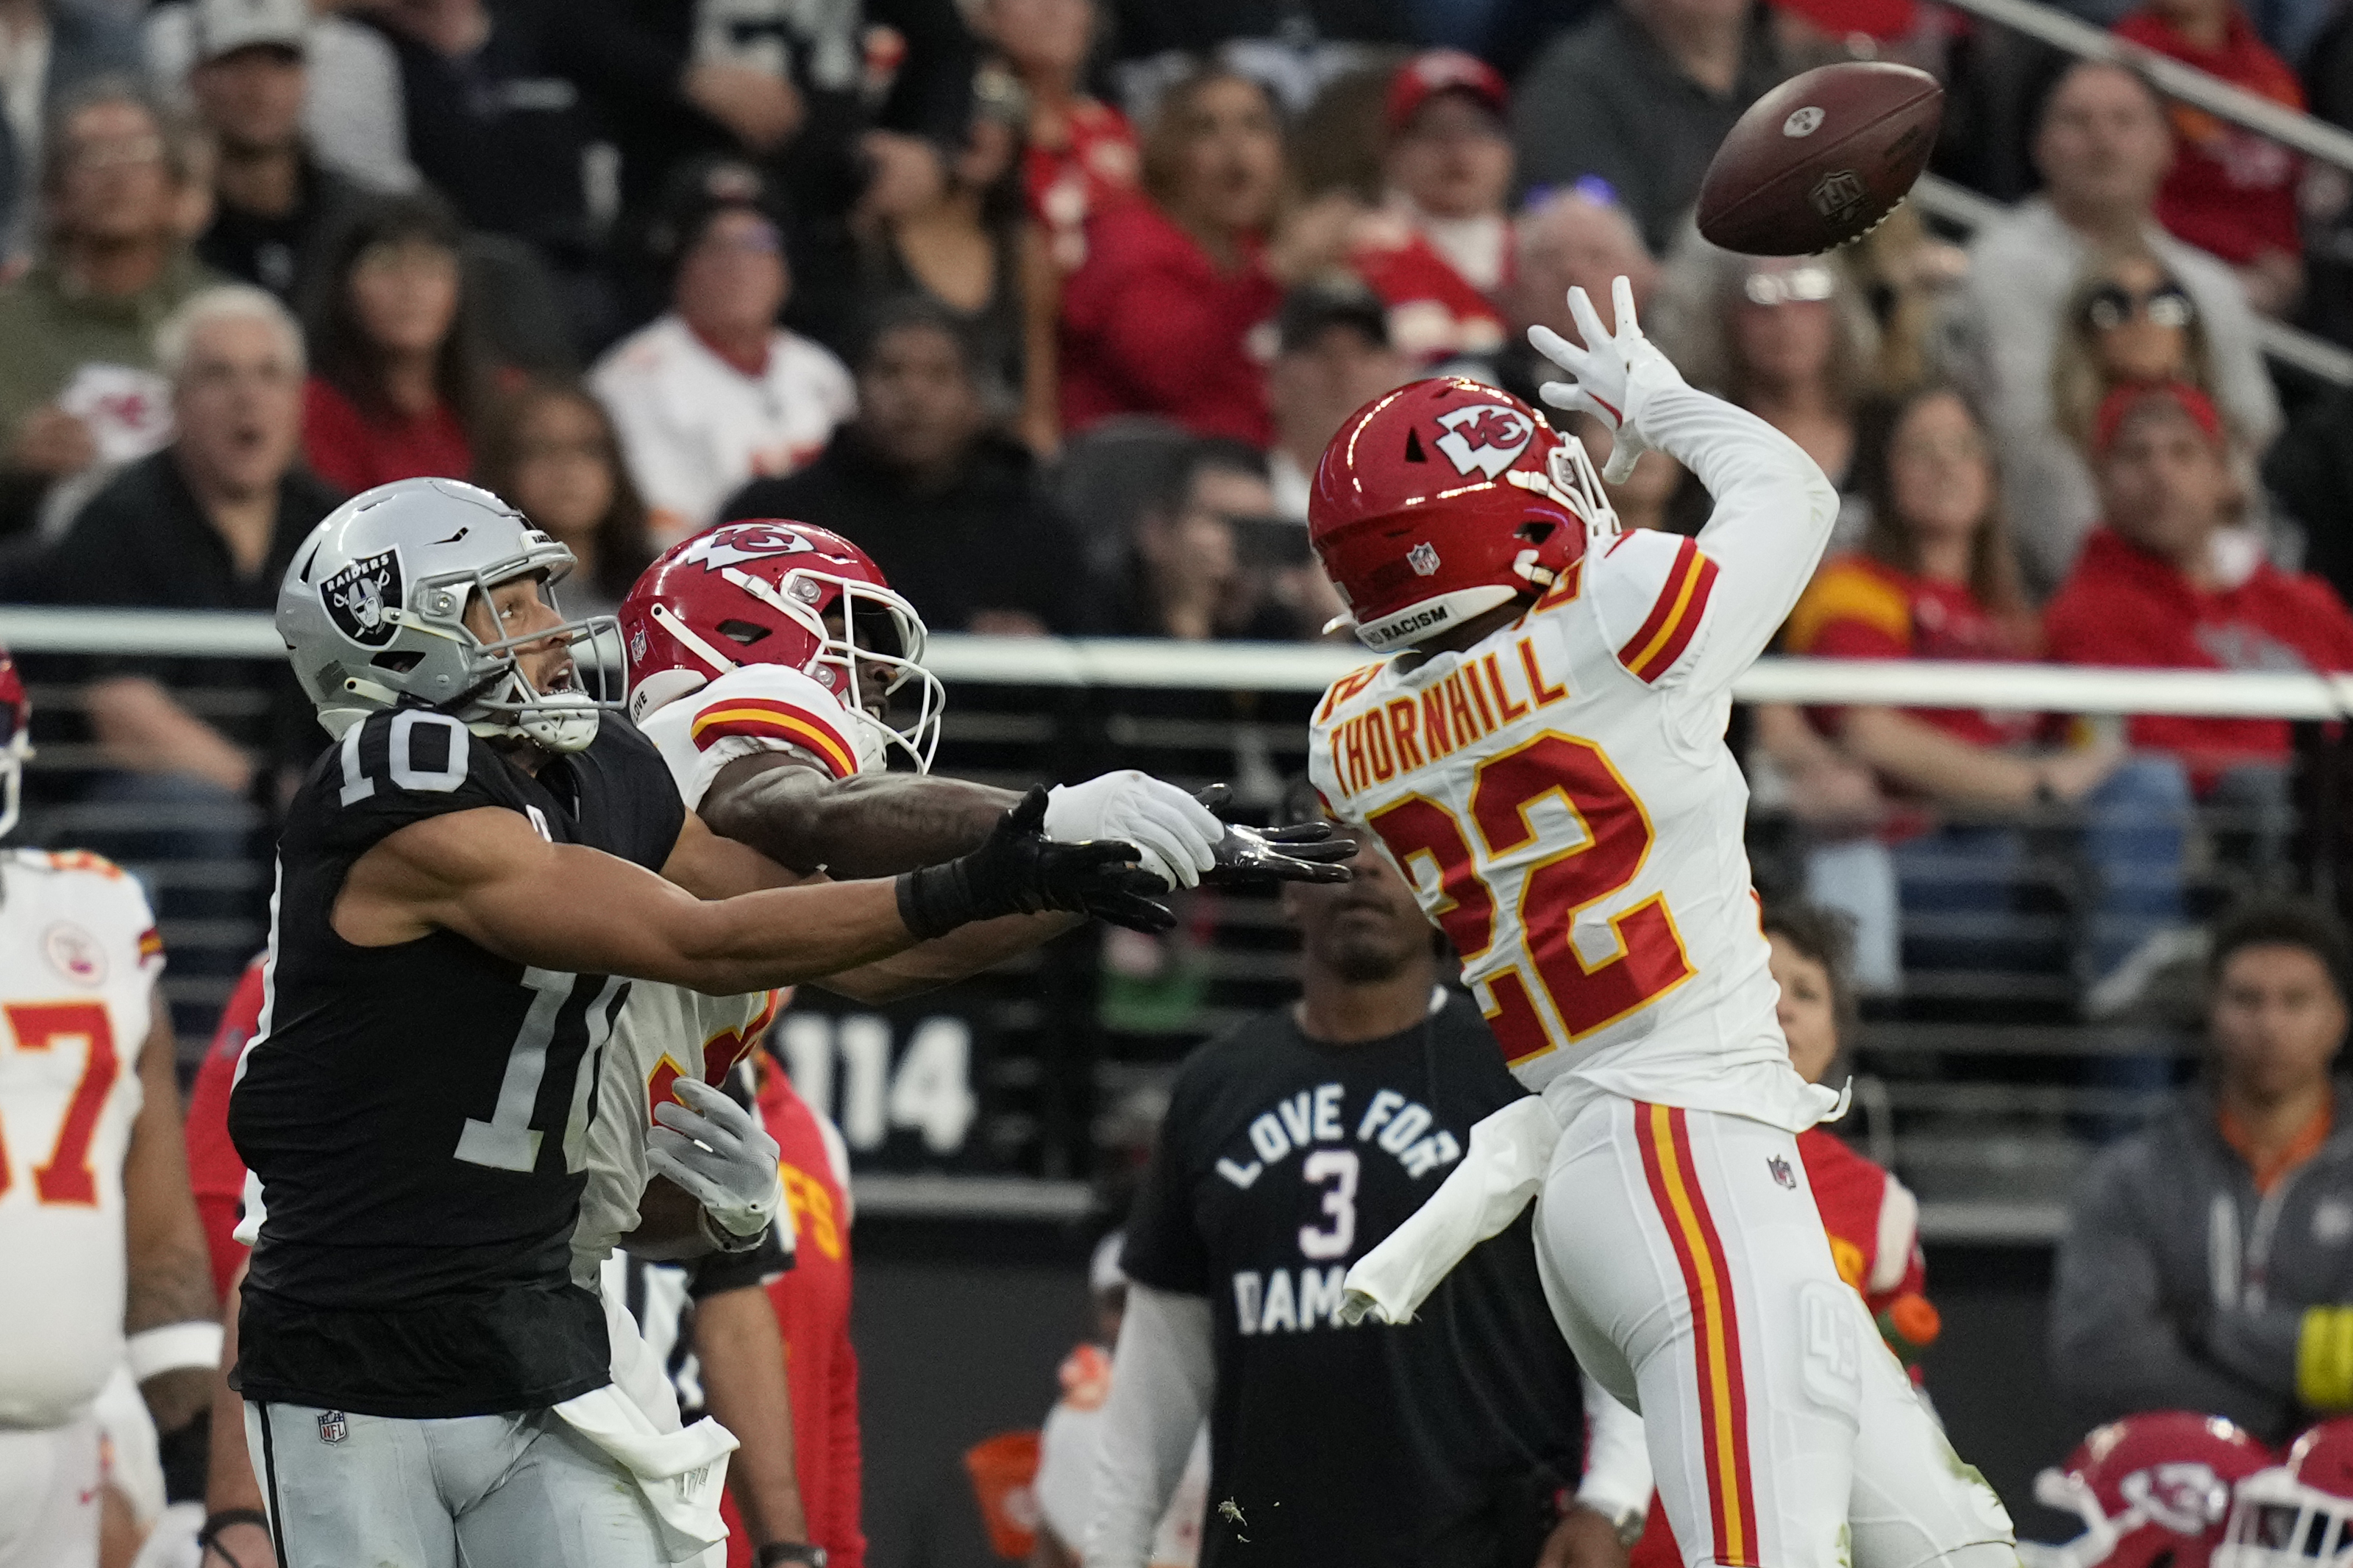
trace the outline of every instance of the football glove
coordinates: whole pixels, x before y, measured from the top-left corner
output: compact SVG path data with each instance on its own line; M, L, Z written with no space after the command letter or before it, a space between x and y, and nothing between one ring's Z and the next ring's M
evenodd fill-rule
M1135 846L1142 868L1159 878L1165 889L1195 887L1217 861L1216 849L1227 828L1207 806L1177 787L1134 770L1120 770L1075 785L1060 786L1050 791L1043 827L1047 838L1060 841L1123 840Z
M1616 333L1604 331L1597 311L1582 288L1570 288L1567 303L1586 346L1580 347L1542 324L1528 330L1530 345L1575 380L1546 383L1538 389L1541 399L1556 408L1595 415L1613 434L1613 445L1601 478L1614 485L1630 479L1637 458L1649 448L1641 430L1641 409L1650 395L1661 387L1684 384L1679 372L1643 333L1636 318L1630 280L1620 275L1612 286Z
M1088 914L1131 929L1156 932L1174 928L1176 916L1149 896L1167 890L1167 883L1140 866L1137 847L1122 840L1060 842L1042 835L1049 791L1037 785L1002 817L980 847L956 859L903 875L896 880L900 917L915 936L928 940L976 921L1051 910Z
M697 1078L680 1077L673 1086L674 1098L654 1108L655 1128L648 1134L647 1164L695 1199L719 1226L734 1237L756 1237L768 1226L782 1192L778 1175L779 1149L755 1113Z
M1314 821L1270 829L1257 829L1240 825L1221 824L1222 834L1214 847L1214 865L1200 877L1204 885L1221 887L1260 886L1283 881L1337 883L1352 881L1354 873L1345 862L1353 858L1358 847L1354 840L1333 837L1329 822ZM1195 797L1204 810L1223 806L1232 792L1221 783L1206 787Z

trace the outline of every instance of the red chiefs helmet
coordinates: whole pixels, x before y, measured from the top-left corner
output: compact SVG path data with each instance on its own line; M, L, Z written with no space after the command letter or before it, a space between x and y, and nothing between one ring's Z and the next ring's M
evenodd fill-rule
M2284 1463L2250 1477L2239 1485L2225 1542L2214 1553L2214 1568L2316 1568L2317 1564L2340 1563L2353 1554L2353 1417L2337 1417L2309 1427L2291 1445Z
M618 612L628 667L630 716L635 722L744 663L786 665L808 675L833 692L851 719L862 772L881 769L894 748L925 772L936 747L944 696L940 681L920 664L928 634L922 618L859 546L828 531L784 519L728 523L673 545L640 576ZM905 723L891 722L898 706L913 708Z
M18 820L21 807L21 781L24 763L32 753L29 734L31 706L19 671L7 649L0 647L0 837L12 831Z
M2035 1497L2047 1507L2081 1517L2085 1532L2060 1547L2021 1542L2021 1556L2038 1568L2205 1568L2223 1538L2236 1484L2275 1462L2269 1447L2228 1420L2179 1410L2130 1415L2094 1430L2059 1468L2042 1470L2035 1481Z
M1362 643L1380 652L1410 646L1529 592L1548 586L1585 552L1591 539L1616 534L1618 521L1581 443L1557 436L1534 408L1505 392L1462 377L1440 377L1413 383L1374 400L1350 416L1326 447L1315 475L1309 508L1310 537Z

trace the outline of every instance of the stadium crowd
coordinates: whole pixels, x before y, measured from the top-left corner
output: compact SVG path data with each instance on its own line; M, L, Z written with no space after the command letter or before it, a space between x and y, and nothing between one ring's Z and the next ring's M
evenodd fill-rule
M861 545L935 631L1265 641L1314 638L1339 610L1303 527L1316 459L1352 409L1417 375L1460 373L1535 399L1531 325L1576 335L1563 296L1628 276L1651 333L1694 384L1751 409L1813 457L1841 497L1832 550L1780 637L1795 657L2353 672L2353 391L2266 366L2263 331L2283 322L2353 348L2353 176L2159 96L2129 69L2050 54L1922 0L0 0L0 603L267 611L300 542L347 495L415 475L469 477L511 500L576 556L566 607L609 613L659 552L728 519L805 519ZM2223 888L2262 900L2294 884L2291 732L2278 721L2140 717L2109 727L1978 710L1762 706L1745 721L1756 794L1799 826L1775 944L1793 1047L1810 1031L1827 1075L1858 994L1895 994L1907 972L2010 966L2066 974L2092 1019L2127 1017L2167 973L2203 967L2215 1071L2091 1173L2059 1259L2052 1360L2085 1422L2178 1405L2233 1418L2268 1443L2353 1404L2353 1288L2325 1252L2353 1236L2353 1188L2332 1080L2353 956L2330 918L2274 899L2208 930ZM1711 248L1688 216L1707 159L1743 108L1801 68L1856 57L1935 69L1950 94L1937 171L2010 205L1971 236L1940 232L1912 207L1836 255L1766 261ZM984 1487L998 1542L1050 1565L1078 1561L1091 1513L1115 1522L1154 1563L1189 1562L1233 1460L1187 1450L1245 1370L1271 1423L1294 1391L1272 1340L1228 1341L1193 1402L1123 1418L1169 1462L1090 1472L1110 1434L1119 1305L1202 1291L1219 1237L1193 1234L1164 1149L1127 1244L1097 1258L1107 1342L1072 1356L1030 1515ZM326 740L284 666L113 656L71 668L79 698L62 734L104 760L92 798L133 811L86 844L140 866L241 856ZM755 1522L860 1564L856 1362L848 1343L849 1184L841 1140L761 1056L757 1102L784 1152L800 1264L781 1279L646 1268L629 1289L676 1324L676 1365L724 1363L728 1315L766 1291L786 1337L799 1471L738 1492ZM2353 130L2353 8L2322 0L2073 0L2066 10L2253 93ZM1845 1271L1908 1363L1936 1334L1901 1185L1843 1147ZM2087 873L2064 952L2002 935L1907 945L1907 919L1996 914L2052 822ZM226 1289L242 1172L216 1120L260 998L257 970L222 1016L190 1122L194 1187ZM1561 1532L1530 1537L1552 1565L1672 1560L1634 1491L1576 1478L1576 1436L1560 1437ZM1655 453L1609 494L1626 527L1695 531L1710 498ZM236 900L194 878L160 888L167 921L215 916ZM1381 977L1416 1019L1434 977L1416 952ZM2218 1261L2222 1213L2279 1254ZM1521 1434L1577 1428L1570 1399L1513 1421ZM1312 1013L1319 912L1298 903ZM1403 1411L1446 1374L1409 1368ZM1577 1537L1572 1500L1609 1528Z

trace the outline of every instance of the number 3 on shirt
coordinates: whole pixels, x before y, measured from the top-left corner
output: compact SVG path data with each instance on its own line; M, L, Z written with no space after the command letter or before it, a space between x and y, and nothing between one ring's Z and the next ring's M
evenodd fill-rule
M1516 1063L1590 1034L1658 999L1694 973L1662 896L1653 896L1611 920L1620 952L1588 966L1568 937L1577 913L1631 883L1651 847L1653 833L1647 815L1599 745L1553 731L1480 764L1472 796L1472 816L1488 863L1528 848L1537 835L1531 813L1541 801L1556 797L1585 830L1580 841L1533 863L1525 871L1516 913L1535 974L1567 1037L1555 1040L1527 989L1525 967L1516 962L1487 981L1494 1005L1488 1017L1509 1060ZM1374 815L1368 822L1411 876L1417 858L1433 863L1445 900L1437 919L1466 964L1488 951L1495 939L1495 893L1478 874L1462 824L1447 807L1419 795Z

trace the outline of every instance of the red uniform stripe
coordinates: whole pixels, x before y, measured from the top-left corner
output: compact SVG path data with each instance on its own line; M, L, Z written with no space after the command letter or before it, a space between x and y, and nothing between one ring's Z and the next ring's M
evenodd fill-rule
M1688 537L1682 541L1661 592L1644 622L1619 650L1619 660L1630 668L1646 648L1651 647L1677 605L1692 559L1698 553L1695 543Z
M1729 1568L1758 1568L1760 1559L1746 1426L1747 1416L1731 1274L1692 1161L1684 1110L1639 1102L1634 1107L1646 1178L1676 1252L1692 1315L1702 1443L1706 1464L1715 1562Z
M690 733L698 749L705 749L722 736L737 735L782 740L813 752L830 766L838 777L849 777L859 772L854 749L833 728L804 711L786 704L761 699L736 699L720 702L695 717Z
M1699 627L1718 572L1716 563L1704 555L1697 556L1696 575L1687 600L1661 647L1633 672L1647 682L1654 681L1672 668L1684 652Z

